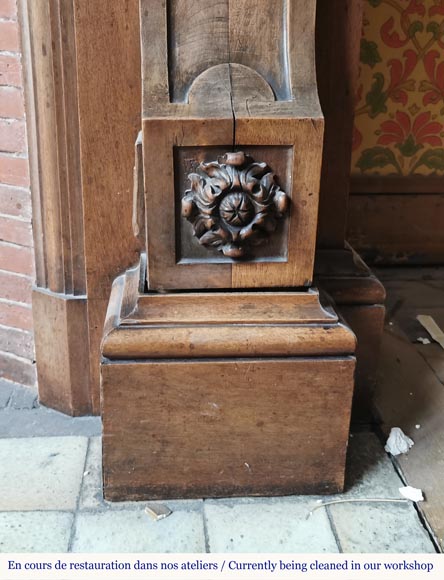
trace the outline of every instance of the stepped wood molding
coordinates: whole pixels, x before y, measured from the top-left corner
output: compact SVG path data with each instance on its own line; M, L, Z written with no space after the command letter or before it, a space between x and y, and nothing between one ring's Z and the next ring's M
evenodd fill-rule
M77 86L77 68L74 25L73 2L68 0L63 2L20 2L26 86L26 97L32 193L33 197L33 225L36 253L36 286L57 293L71 295L86 295L86 281L83 233L83 219Z
M84 414L91 410L89 392L89 363L83 209L81 175L76 55L73 2L45 2L21 1L20 6L26 89L26 105L30 160L31 187L33 206L33 226L35 249L36 283L33 292L33 313L40 402L71 414Z
M341 492L344 484L344 470L354 381L356 337L341 321L329 302L314 289L303 291L208 292L150 293L145 292L146 264L143 254L141 262L116 279L111 293L102 344L104 357L102 363L103 471L105 497L110 501L239 496L248 495L324 494Z

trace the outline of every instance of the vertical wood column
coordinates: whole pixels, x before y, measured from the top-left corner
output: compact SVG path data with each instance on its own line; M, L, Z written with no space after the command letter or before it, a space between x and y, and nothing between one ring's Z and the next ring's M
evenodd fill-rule
M33 226L35 247L36 281L33 293L33 312L40 402L70 414L85 414L91 410L88 364L89 359L84 244L84 230L80 168L80 152L77 89L77 69L72 1L53 0L49 2L22 1L20 5L26 89L26 106L30 159L31 188L33 204Z
M100 342L112 281L117 274L137 260L137 242L134 238L131 225L134 142L140 128L141 90L138 0L125 0L112 4L105 0L50 0L46 1L20 0L27 101L27 111L36 262L36 286L32 297L40 400L46 405L74 415L99 412L99 376Z
M100 345L105 317L113 280L124 270L138 262L140 246L134 235L132 227L132 204L134 156L134 144L141 127L141 76L139 0L120 0L114 3L107 0L73 0L74 7L77 54L82 186L85 221L84 227L86 276L87 280L91 394L93 413L100 413Z
M350 184L350 171L355 101L358 81L359 59L363 12L363 0L317 0L316 45L317 75L319 95L325 120L325 129L323 163L321 181L318 232L318 246L322 248L344 248L347 219L347 212Z

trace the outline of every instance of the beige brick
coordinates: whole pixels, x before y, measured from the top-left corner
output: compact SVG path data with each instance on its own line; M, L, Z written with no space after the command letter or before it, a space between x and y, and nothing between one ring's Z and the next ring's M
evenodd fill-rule
M7 20L3 21L0 21L0 51L16 52L20 52L20 43L19 26L17 20Z
M27 151L26 140L26 128L24 120L8 119L0 119L0 151L11 153L24 153Z
M32 247L33 245L31 224L28 222L8 217L0 216L0 240L3 241L8 242L27 247Z
M32 216L32 207L30 190L26 188L21 188L5 185L0 183L0 214L20 217L30 221Z
M8 380L28 386L34 387L36 383L36 365L24 359L18 359L13 355L4 352L0 352L0 378L4 378Z
M9 19L17 19L17 11L16 0L0 0L0 18Z
M22 87L22 79L20 57L13 55L8 55L0 54L0 86L3 85L18 87Z
M33 276L34 255L32 248L23 247L11 245L0 241L0 270Z
M15 157L9 154L0 153L0 183L10 185L22 187L29 187L29 176L28 159L25 158Z
M4 299L23 303L27 304L31 304L32 296L32 281L31 277L26 277L9 272L0 271L0 299Z
M15 304L6 302L0 301L0 325L23 330L31 331L33 328L32 312L31 308L24 305Z
M2 327L0 325L0 351L13 354L22 358L29 360L30 362L34 360L34 342L32 333L18 329Z
M4 86L0 86L0 118L8 118L23 119L25 114L24 105L24 98L22 89L14 87Z

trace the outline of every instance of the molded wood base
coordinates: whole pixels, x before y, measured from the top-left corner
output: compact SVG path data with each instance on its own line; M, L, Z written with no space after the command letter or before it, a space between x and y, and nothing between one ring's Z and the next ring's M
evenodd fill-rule
M339 321L332 307L321 303L317 290L301 292L247 292L146 294L140 291L145 275L142 263L114 281L102 343L101 388L103 427L103 465L105 498L115 500L129 500L307 493L336 493L342 491L354 379L356 338L348 327Z

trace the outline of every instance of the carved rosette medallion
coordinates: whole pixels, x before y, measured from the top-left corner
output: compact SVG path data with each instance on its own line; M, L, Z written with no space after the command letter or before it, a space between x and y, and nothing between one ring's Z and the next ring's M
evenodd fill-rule
M197 240L204 246L218 249L226 256L234 259L243 257L250 252L253 246L263 243L276 229L276 220L280 218L287 212L290 200L275 181L274 175L265 163L257 163L242 152L226 153L218 162L201 163L198 168L199 173L191 173L188 177L192 185L182 199L182 216L192 223Z

